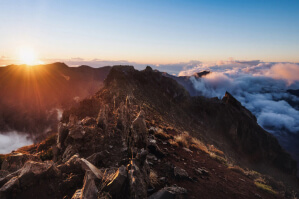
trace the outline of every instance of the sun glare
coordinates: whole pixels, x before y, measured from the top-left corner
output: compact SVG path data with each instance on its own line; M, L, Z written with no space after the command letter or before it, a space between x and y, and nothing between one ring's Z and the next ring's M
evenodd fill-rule
M35 52L32 48L21 48L19 51L19 60L21 64L25 64L29 66L40 64L41 64L41 61L39 61Z

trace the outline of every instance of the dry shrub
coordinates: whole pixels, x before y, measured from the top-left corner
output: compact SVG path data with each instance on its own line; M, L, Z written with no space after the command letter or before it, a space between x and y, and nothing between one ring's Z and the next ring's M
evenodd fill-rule
M167 140L171 138L171 136L169 135L161 129L160 128L156 128L158 129L154 132L154 135L158 138L165 140Z
M154 170L150 170L149 181L150 179L150 183L154 188L154 186L159 184L158 176L156 172Z
M208 149L204 143L203 143L199 140L195 138L193 138L192 137L191 142L190 148L192 148L200 150L206 153L209 153Z
M222 157L224 156L224 152L218 149L213 145L208 145L208 147L209 151L219 156L223 156Z
M179 144L175 141L174 140L170 140L169 142L172 146L177 147L179 147Z
M210 152L210 154L209 154L211 158L212 158L218 162L227 166L228 166L228 164L227 160L223 157L219 156L214 153Z
M278 194L276 191L274 191L272 187L263 183L256 181L254 182L255 184L258 188L267 192L275 195Z
M237 165L231 165L227 168L237 173L241 174L246 175L245 173L246 173L244 169Z

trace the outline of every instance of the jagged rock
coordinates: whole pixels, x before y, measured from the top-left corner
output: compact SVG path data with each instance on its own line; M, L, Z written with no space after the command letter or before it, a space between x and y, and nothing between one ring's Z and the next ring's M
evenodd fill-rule
M189 178L189 176L187 172L185 172L187 171L179 167L174 167L174 175L176 178L183 179Z
M0 178L0 187L1 187L11 179L14 177L18 176L20 172L20 170L18 170L14 172L9 174L2 178Z
M87 158L85 159L87 160L91 163L96 166L108 166L107 161L108 158L107 158L110 154L107 150L96 153L93 154Z
M0 179L6 177L9 173L9 172L4 170L0 170Z
M59 123L58 127L58 131L57 144L58 148L64 148L64 142L68 135L69 131L68 127L64 124L63 123Z
M133 146L134 146L140 149L142 148L146 149L148 144L148 132L145 121L145 115L144 111L140 111L136 119L133 121L132 126L132 136L131 134L133 141Z
M113 179L109 183L104 189L104 191L109 192L109 194L113 197L123 196L124 193L123 193L125 186L125 182L126 184L128 174L127 173L126 167L122 165L116 172Z
M62 173L80 173L80 171L83 171L81 165L81 161L78 154L74 155L67 161L65 163L58 166L58 169L61 170Z
M149 152L153 154L159 158L163 158L165 155L161 150L157 144L156 145L156 140L152 139L149 139L148 148Z
M68 136L74 139L82 139L84 136L86 132L85 132L84 128L80 125L74 125L70 130Z
M185 198L186 193L187 195L187 190L185 188L179 187L175 185L174 185L170 187L165 187L157 192L150 196L149 199L180 199Z
M98 191L99 191L95 183L95 179L97 178L92 171L86 171L86 173L84 179L83 188L81 190L81 199L92 199L97 198Z
M126 104L125 106L123 102L121 102L119 107L118 110L117 124L117 128L124 132L126 135L125 131L126 132L128 127L127 126L128 121L127 114L127 109Z
M11 193L16 192L18 191L19 187L19 181L18 177L14 177L11 179L5 184L0 188L0 198L3 199L7 199L11 198Z
M36 181L42 176L50 176L51 178L58 177L60 174L60 172L52 161L48 161L41 163L39 162L29 161L25 163L25 164L21 170L21 171L18 177L19 178L20 186L23 187L27 187L31 185Z
M147 193L148 177L147 173L143 170L146 168L139 168L134 159L131 164L129 166L128 170L129 188L130 194L130 198L139 199L143 199L147 197Z
M25 163L26 162L30 160L35 161L41 161L39 157L34 155L28 154L18 153L14 153L6 157L6 158L3 162L1 168L1 170L5 170L11 172L15 171L21 168Z
M81 124L85 126L97 125L96 124L97 122L95 118L91 117L86 117L80 121L80 125Z
M195 172L199 175L203 175L207 176L210 175L208 171L206 169L202 168L199 168L195 169Z
M103 173L96 167L88 161L86 159L82 158L80 159L81 161L81 165L84 170L88 171L88 170L92 171L92 172L98 179L102 179L103 177Z
M97 126L103 129L103 130L107 130L106 129L108 126L108 117L109 107L106 103L102 109L100 109L97 119Z
M62 156L62 162L66 162L67 161L74 155L78 153L78 150L72 145L68 145L64 152Z
M1 187L0 192L1 199L4 198L12 198L13 193L17 193L17 189L25 190L36 183L37 183L40 178L47 177L55 178L60 176L60 172L52 161L42 162L27 161L23 167L19 170L19 175L12 178Z

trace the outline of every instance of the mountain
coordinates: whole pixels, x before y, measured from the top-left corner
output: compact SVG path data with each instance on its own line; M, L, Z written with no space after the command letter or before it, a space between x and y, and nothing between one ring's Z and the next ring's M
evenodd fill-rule
M197 96L201 94L201 92L195 89L192 80L191 82L191 78L195 78L197 79L205 76L211 73L210 71L201 71L203 72L196 73L190 76L174 76L167 73L163 73L164 76L167 77L171 78L175 80L187 90L191 96Z
M32 66L20 65L11 65L4 67L0 67L0 91L1 95L0 104L0 131L5 132L14 130L31 134L35 136L41 135L45 131L51 129L55 131L58 122L57 118L61 109L68 108L78 100L92 95L101 88L104 79L110 71L110 67L96 68L92 68L88 66L69 67L63 63L55 63L53 64Z
M192 97L184 87L162 73L153 70L149 67L142 71L137 71L131 66L113 66L104 82L104 86L93 96L85 99L64 112L57 133L40 143L21 148L10 154L3 155L0 175L0 198L141 198L263 198L289 198L298 197L298 180L296 176L296 162L280 146L277 140L257 124L255 116L249 111L228 92L222 100L214 98Z

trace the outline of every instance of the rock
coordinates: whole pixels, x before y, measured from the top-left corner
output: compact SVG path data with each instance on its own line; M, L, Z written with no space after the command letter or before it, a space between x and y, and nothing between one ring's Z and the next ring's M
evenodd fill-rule
M108 126L108 117L109 107L106 103L102 109L100 109L97 119L97 126L103 129L104 130L106 130Z
M84 128L80 125L74 125L70 130L68 136L74 139L82 139L84 136L86 132L85 132Z
M144 111L140 111L140 112L135 120L133 121L132 126L132 136L133 146L139 148L139 149L143 148L146 149L148 144L148 132L145 121L145 115Z
M146 178L148 178L148 176L146 176L145 172L141 171L141 170L137 165L135 161L131 161L133 162L129 165L128 171L129 187L130 194L130 198L138 199L142 199L147 198L147 187L148 183Z
M81 190L81 198L84 199L92 199L97 198L98 191L99 191L95 183L95 179L97 178L92 171L86 171L86 172L83 183L83 188Z
M58 127L58 131L57 144L58 148L64 148L64 142L68 135L69 131L68 127L64 124L63 123L59 123Z
M156 143L156 142L157 141L153 140L150 139L148 144L148 148L149 152L155 155L156 157L161 158L165 157L165 155L161 150Z
M97 123L96 119L92 117L86 117L80 121L80 124L86 126L96 125Z
M6 157L6 158L3 162L1 168L1 170L5 170L11 172L13 172L21 168L25 163L26 162L30 160L35 161L41 162L39 161L41 161L39 157L34 155L28 154L16 153L14 153L10 155Z
M0 178L0 187L1 187L11 179L14 177L18 176L20 172L20 170L18 170L14 172L9 174L2 178Z
M4 170L0 170L0 179L6 177L9 173L9 172Z
M70 145L68 145L64 152L62 156L62 162L66 162L67 161L74 155L78 153L78 151L74 146Z
M0 198L3 199L7 199L11 198L12 193L17 192L19 188L19 182L18 177L14 177L11 179L5 184L0 188Z
M202 168L197 168L199 169L195 169L195 172L199 175L203 175L207 176L210 175L208 171L206 169Z
M165 187L157 192L150 196L149 199L181 199L185 197L183 196L187 194L187 190L185 188L179 187L175 185L174 185L170 187Z
M104 188L104 191L109 192L110 195L114 198L114 197L116 198L124 195L123 190L124 192L125 185L127 178L128 174L127 173L126 167L122 165L117 171L114 176L114 177L110 183Z
M187 172L183 169L179 167L174 167L174 176L177 178L181 179L185 179L189 178L189 176Z
M103 173L96 167L88 161L86 159L82 158L80 159L81 161L82 170L83 169L86 171L90 170L98 179L102 179L103 177Z
M25 164L22 168L20 173L18 177L20 184L20 185L22 188L31 186L33 184L40 178L42 177L49 176L52 178L57 177L60 175L60 171L56 168L55 164L51 161L47 161L42 163L39 162L29 161L25 163Z
M125 131L126 132L128 127L127 126L128 121L127 112L128 112L127 109L127 105L126 107L122 101L118 109L117 126L117 128L124 132L124 134L126 134Z
M55 178L60 176L60 172L56 167L52 161L42 162L27 161L25 164L18 172L19 175L12 178L1 187L0 192L1 199L4 198L12 198L14 194L18 192L17 189L21 189L23 191L37 183L41 178Z

